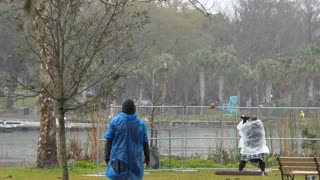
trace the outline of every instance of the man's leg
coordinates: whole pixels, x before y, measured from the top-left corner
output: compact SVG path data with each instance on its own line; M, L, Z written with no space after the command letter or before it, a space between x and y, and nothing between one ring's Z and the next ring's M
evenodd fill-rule
M261 171L263 171L264 173L265 169L265 162L264 161L260 161L259 164Z
M242 171L244 168L246 164L246 162L247 161L241 160L239 164L239 171Z

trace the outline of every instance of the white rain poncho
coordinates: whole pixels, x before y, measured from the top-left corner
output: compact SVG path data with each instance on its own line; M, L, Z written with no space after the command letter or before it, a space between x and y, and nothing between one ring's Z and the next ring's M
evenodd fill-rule
M269 154L269 150L266 144L265 136L265 132L263 124L260 120L257 120L253 121L247 121L244 125L242 120L237 126L238 131L239 130L240 139L239 144L239 148L241 148L240 154L244 154L251 155L265 153Z
M136 114L130 115L121 112L121 113L112 119L110 123L107 131L104 135L104 138L112 141L112 147L111 151L110 162L107 170L105 175L109 178L113 180L142 180L144 173L144 166L142 157L143 149L143 143L148 141L147 132L147 128L145 124Z

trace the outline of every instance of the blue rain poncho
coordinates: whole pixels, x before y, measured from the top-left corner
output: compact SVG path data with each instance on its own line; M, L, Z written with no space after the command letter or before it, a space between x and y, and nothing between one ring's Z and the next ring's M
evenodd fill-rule
M266 144L265 136L265 132L263 124L260 120L257 120L253 121L247 121L244 125L242 120L237 126L238 131L239 130L240 139L239 144L239 148L241 148L240 154L244 154L251 155L264 153L268 154L269 150Z
M147 127L143 121L135 114L129 115L122 112L112 119L110 123L107 131L104 135L104 138L112 141L112 146L111 151L110 162L107 170L105 176L113 180L142 180L144 173L144 166L142 156L143 150L143 146L144 142L148 142L147 131Z

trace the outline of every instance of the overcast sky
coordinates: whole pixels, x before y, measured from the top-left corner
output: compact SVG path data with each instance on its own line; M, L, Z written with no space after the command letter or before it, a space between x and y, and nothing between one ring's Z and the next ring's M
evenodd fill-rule
M225 11L223 12L227 11L227 13L230 13L231 10L233 5L233 2L235 2L235 0L198 0L206 7L211 9L209 10L213 12L216 11Z

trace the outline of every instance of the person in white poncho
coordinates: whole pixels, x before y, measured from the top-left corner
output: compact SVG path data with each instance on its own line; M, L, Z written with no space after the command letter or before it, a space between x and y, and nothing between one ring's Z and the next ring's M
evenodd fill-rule
M239 144L239 148L241 148L241 159L239 165L239 171L242 171L247 161L253 162L257 162L261 170L261 171L265 172L265 154L269 154L269 150L266 144L265 136L265 132L263 124L261 120L257 119L257 116L252 116L250 122L250 117L242 115L241 117L242 121L237 125L237 129L239 130L240 139Z

